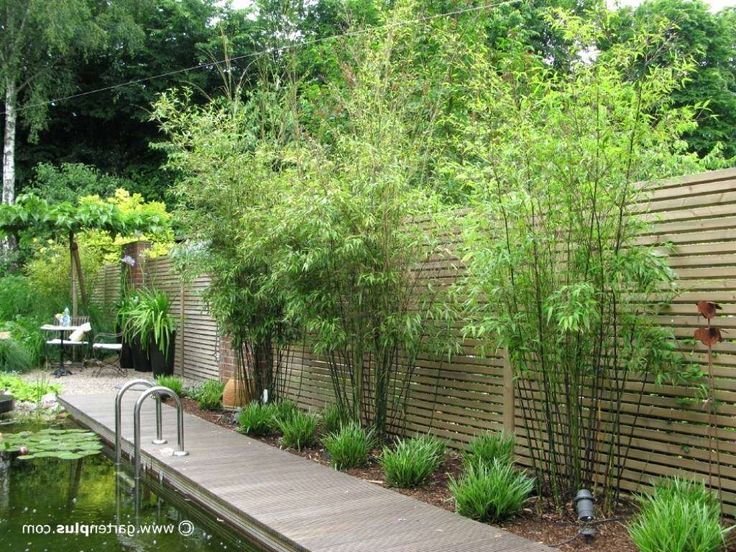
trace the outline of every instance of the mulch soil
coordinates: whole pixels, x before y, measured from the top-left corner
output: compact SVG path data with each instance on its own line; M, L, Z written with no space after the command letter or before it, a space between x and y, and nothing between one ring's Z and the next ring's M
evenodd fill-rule
M562 551L599 552L637 552L627 532L626 523L633 511L630 505L622 504L619 513L614 517L595 521L593 525L597 532L595 539L587 543L578 534L581 526L576 521L572 503L568 504L565 512L559 514L547 500L534 497L530 500L528 506L522 513L511 520L497 524L508 531L533 541L549 545ZM449 477L458 477L461 471L461 457L450 451L441 467L427 484L420 488L412 489L391 488L392 490L447 510L454 511L454 501L448 489ZM215 412L200 409L195 401L185 398L181 401L185 411L228 429L235 430L236 426L231 413ZM256 439L326 466L330 465L329 454L320 446L299 451L282 447L278 437L264 437ZM374 450L366 467L350 469L345 472L377 485L385 486L382 470L377 460L378 450ZM735 546L728 549L736 552Z

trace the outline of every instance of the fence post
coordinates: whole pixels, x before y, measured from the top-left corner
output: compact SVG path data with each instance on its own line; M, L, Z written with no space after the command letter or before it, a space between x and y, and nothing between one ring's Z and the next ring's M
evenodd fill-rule
M514 392L513 369L509 357L507 349L503 349L502 360L503 358L503 425L506 433L511 434L515 433L515 399Z

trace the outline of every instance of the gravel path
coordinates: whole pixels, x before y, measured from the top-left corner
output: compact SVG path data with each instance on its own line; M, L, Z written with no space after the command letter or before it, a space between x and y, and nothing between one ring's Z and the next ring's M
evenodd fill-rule
M62 393L81 395L93 394L113 390L123 382L139 377L150 379L150 374L140 374L131 370L128 375L122 376L112 369L104 369L100 375L93 375L97 368L89 367L81 369L77 367L71 367L72 375L57 378L51 375L51 370L35 370L22 375L22 378L30 381L45 380L62 385Z

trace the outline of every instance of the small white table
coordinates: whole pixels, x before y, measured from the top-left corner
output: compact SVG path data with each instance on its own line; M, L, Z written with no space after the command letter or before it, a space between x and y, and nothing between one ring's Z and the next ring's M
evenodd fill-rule
M64 337L66 332L72 332L80 328L80 326L66 326L50 324L41 325L41 330L51 332L58 332L59 336L60 352L60 362L59 366L52 374L57 377L60 377L68 375L72 375L72 372L65 367L64 362L65 358Z

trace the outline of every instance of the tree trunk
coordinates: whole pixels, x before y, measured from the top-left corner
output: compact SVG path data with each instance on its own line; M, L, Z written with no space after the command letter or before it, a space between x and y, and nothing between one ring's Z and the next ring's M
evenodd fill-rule
M2 204L13 204L15 199L15 148L17 115L16 106L17 95L15 86L15 82L11 79L6 79L5 110L5 123L4 134L2 186ZM0 254L10 252L15 249L15 240L11 237L0 239Z
M16 103L17 98L16 93L15 82L11 79L6 79L4 144L3 151L3 178L2 203L7 204L13 204L15 197L15 155L16 124L17 120Z

